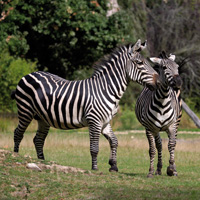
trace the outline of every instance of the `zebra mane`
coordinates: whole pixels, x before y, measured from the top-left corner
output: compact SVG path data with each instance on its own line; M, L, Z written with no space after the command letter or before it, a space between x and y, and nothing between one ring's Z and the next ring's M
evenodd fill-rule
M165 51L163 51L159 54L159 58L166 59L168 59L168 57Z
M113 49L111 53L106 55L101 58L95 63L94 64L92 67L93 67L94 71L93 75L97 72L101 70L103 66L107 66L106 64L110 62L112 58L115 58L115 55L118 54L124 50L131 46L131 47L135 45L131 44L126 44L128 45L123 45L119 46L114 49Z
M158 64L154 64L153 68L158 74L160 71L160 66Z

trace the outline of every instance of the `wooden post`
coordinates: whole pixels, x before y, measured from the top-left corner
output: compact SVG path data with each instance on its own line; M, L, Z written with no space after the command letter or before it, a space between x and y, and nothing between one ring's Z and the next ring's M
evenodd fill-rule
M193 121L198 128L200 128L200 120L194 112L188 107L186 103L182 100L182 107L188 115Z

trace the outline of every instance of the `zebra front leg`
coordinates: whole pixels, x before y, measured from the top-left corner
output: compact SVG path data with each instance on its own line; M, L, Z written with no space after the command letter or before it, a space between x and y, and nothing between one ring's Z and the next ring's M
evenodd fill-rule
M176 156L174 156L176 144L176 139L177 135L176 133L176 129L171 130L167 131L169 139L168 145L168 149L170 154L169 166L167 168L167 175L172 176L177 176L178 174L176 170L175 160L174 157Z
M160 138L160 134L156 135L155 138L156 148L158 152L158 158L157 169L155 173L157 175L161 175L162 174L161 169L162 171L162 139Z
M102 130L102 133L109 142L111 151L110 154L109 163L111 166L112 167L108 170L111 172L118 172L117 163L117 153L118 141L114 133L113 132L110 124L106 124L108 125Z
M89 126L90 142L90 151L92 159L92 170L98 170L97 163L97 157L99 150L99 139L101 132L101 127L98 125L94 124L90 124Z
M147 176L149 178L153 177L154 171L154 158L156 153L155 146L155 141L154 137L150 131L146 131L146 135L148 139L149 145L149 151L150 161L150 165L149 172Z
M44 157L43 149L44 143L50 127L47 123L42 120L38 120L38 129L36 135L33 140L37 154L38 159L44 159L42 160L46 159Z

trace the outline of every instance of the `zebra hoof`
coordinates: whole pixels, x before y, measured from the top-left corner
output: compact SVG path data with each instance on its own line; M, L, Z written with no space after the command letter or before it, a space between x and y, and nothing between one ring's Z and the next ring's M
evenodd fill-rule
M156 170L155 175L162 175L162 172L158 170Z
M19 148L15 147L14 148L14 152L17 153L19 152Z
M169 166L168 168L167 166L167 175L170 176L178 176L178 175L177 171L173 168Z
M111 166L111 169L110 167L109 172L118 172L118 170L117 166Z
M37 159L44 160L45 160L44 156L42 155L37 157L39 158Z
M154 177L152 173L149 173L147 176L147 178L153 178Z
M97 171L98 171L98 168L96 167L92 167L92 170Z
M41 152L37 152L37 155L38 159L45 160L44 153L43 152L39 153Z

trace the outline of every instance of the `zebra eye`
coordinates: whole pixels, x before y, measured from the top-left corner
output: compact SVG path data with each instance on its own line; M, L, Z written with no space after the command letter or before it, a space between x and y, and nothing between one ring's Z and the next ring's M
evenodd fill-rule
M134 61L139 65L142 65L144 63L142 61L138 60Z
M128 53L131 58L133 56L133 52L129 51Z
M165 70L169 69L164 65L163 64L163 69Z

